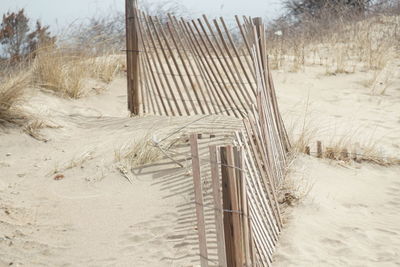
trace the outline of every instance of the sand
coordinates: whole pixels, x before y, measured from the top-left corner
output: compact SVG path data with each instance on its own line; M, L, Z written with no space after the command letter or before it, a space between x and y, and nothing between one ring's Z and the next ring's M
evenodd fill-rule
M385 167L369 164L345 163L306 156L300 156L295 160L290 177L294 185L300 187L299 194L306 194L298 205L286 211L287 221L276 253L274 266L400 266L400 175L400 167ZM300 129L306 113L306 127L312 129L311 141L322 140L323 144L335 144L341 140L345 143L353 143L358 142L371 145L383 155L400 157L400 85L399 62L394 61L392 65L390 81L384 79L375 81L379 86L387 88L383 95L371 95L371 90L363 85L373 74L364 72L326 76L320 67L308 67L302 72L292 74L276 73L275 78L278 85L282 109L287 123L291 120L300 120ZM315 151L315 144L310 148Z
M107 86L103 92L78 100L67 100L39 91L28 102L26 109L46 121L50 121L62 128L43 129L42 134L49 142L38 141L17 129L0 130L0 266L116 266L196 266L195 229L193 221L185 212L191 177L186 174L186 170L169 161L164 161L131 174L132 184L115 168L114 152L126 143L150 132L162 136L197 118L164 118L149 116L141 118L129 118L126 109L126 82L121 76ZM399 264L400 228L396 222L400 220L400 174L400 167L384 167L367 164L346 164L300 155L294 162L290 178L302 185L310 185L311 190L296 206L285 211L286 223L276 255L275 266L395 266ZM362 83L372 77L372 72L327 76L322 67L308 67L298 73L274 71L275 82L284 120L295 136L306 117L307 127L317 129L312 140L322 140L324 144L343 136L350 136L353 142L376 141L383 153L400 156L400 79L397 64L384 95L372 95ZM215 116L202 120L191 125L186 131L207 130L222 133L239 127L239 121ZM64 174L63 180L54 180L54 172Z

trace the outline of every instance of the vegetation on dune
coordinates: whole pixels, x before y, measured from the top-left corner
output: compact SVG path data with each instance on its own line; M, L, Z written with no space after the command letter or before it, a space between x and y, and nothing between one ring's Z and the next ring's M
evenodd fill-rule
M341 0L307 0L303 1L295 0L286 0L285 5L285 14L270 24L267 30L269 42L269 51L272 67L280 69L284 68L293 71L297 71L308 65L321 65L326 67L326 74L352 73L358 70L366 71L370 70L379 71L385 68L389 62L397 53L399 41L400 7L389 1L349 0L345 1Z
M9 77L3 81L0 80L0 126L9 123L15 123L20 124L25 120L26 116L22 110L21 111L20 105L24 98L24 91L30 81L30 73L19 73L19 74Z

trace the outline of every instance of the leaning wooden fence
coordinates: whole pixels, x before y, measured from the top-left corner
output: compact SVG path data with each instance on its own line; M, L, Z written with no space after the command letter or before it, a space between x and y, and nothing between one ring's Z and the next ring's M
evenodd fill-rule
M270 266L282 224L277 195L283 180L290 143L279 110L272 77L269 69L264 27L261 18L235 17L239 35L234 35L223 18L210 20L205 16L196 20L187 20L169 15L167 20L150 16L139 10L134 0L126 0L127 40L128 106L133 115L150 114L172 116L209 115L216 114L234 116L243 119L243 130L235 133L234 143L230 146L210 147L211 174L217 236L218 266ZM203 208L203 198L201 164L197 150L197 135L191 135L192 168L201 266L208 266L209 262L208 252L210 246L207 242Z

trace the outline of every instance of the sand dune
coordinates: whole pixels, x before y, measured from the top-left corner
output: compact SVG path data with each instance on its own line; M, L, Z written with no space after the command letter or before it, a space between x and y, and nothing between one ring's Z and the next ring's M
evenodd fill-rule
M190 183L186 168L179 168L169 160L163 160L150 167L136 170L131 174L132 185L115 169L114 152L124 144L149 132L164 136L199 118L165 118L149 116L138 118L129 118L126 111L126 85L124 78L118 78L103 93L74 101L63 99L41 92L32 97L27 110L61 127L41 130L48 142L37 141L16 128L0 132L0 265L29 266L197 266L197 250L194 246L195 228L190 206ZM310 193L295 207L286 211L287 220L276 256L275 266L400 266L399 192L400 188L400 167L383 167L366 164L345 164L301 156L294 163L291 179L312 187ZM326 144L345 135L355 142L375 141L384 154L400 156L400 104L400 77L396 71L384 95L373 95L361 83L371 77L372 73L358 73L349 75L325 76L323 68L311 67L299 73L274 73L281 109L287 125L294 124L294 137L301 129L305 115L308 127L317 129L310 141L321 140ZM186 132L199 130L223 134L240 127L240 120L211 115L185 128ZM54 172L63 173L63 180L54 180ZM181 156L180 161L186 164L185 158Z

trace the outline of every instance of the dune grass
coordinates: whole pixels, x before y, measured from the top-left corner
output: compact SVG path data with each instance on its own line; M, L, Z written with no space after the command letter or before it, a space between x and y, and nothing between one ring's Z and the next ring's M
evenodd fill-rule
M81 98L88 94L88 88L85 87L85 79L92 78L107 83L111 82L115 78L122 68L123 62L120 56L110 54L106 55L96 56L90 54L83 50L81 51L71 49L51 46L53 47L44 47L39 50L33 64L34 80L36 86L50 90L63 97L75 99Z
M319 157L331 160L339 161L345 163L350 163L354 162L361 163L363 162L375 164L382 166L393 166L400 165L400 158L391 156L386 156L382 151L377 141L374 142L370 140L363 142L361 142L355 138L357 136L357 132L351 132L343 136L332 136L328 139L324 138L326 140L322 142L322 154L319 156L317 152L317 147L316 143L318 139L319 132L317 128L313 127L308 123L306 127L301 128L296 135L292 134L291 142L292 146L291 154L295 156L299 154L309 154L315 157Z
M156 162L162 158L162 151L157 147L153 144L150 133L136 139L132 142L126 144L117 150L115 152L115 161L121 163L129 168L133 168L138 167Z
M382 16L384 15L364 18L353 18L346 20L333 20L326 23L311 20L299 25L293 26L286 22L278 22L269 27L268 35L270 62L272 67L276 69L284 69L295 72L302 70L306 66L318 65L325 67L327 75L353 73L356 71L373 71L382 70L398 52L399 36L399 28L400 16ZM284 34L275 34L278 32Z
M87 69L78 55L70 55L62 51L63 50L52 47L46 47L39 50L33 66L35 79L35 84L40 87L51 90L64 97L72 98L76 99L82 97L84 94L83 78L87 75Z
M0 83L0 125L7 123L21 124L27 116L21 108L21 104L23 103L26 89L30 83L31 74L27 71L13 74L9 77L5 77Z

